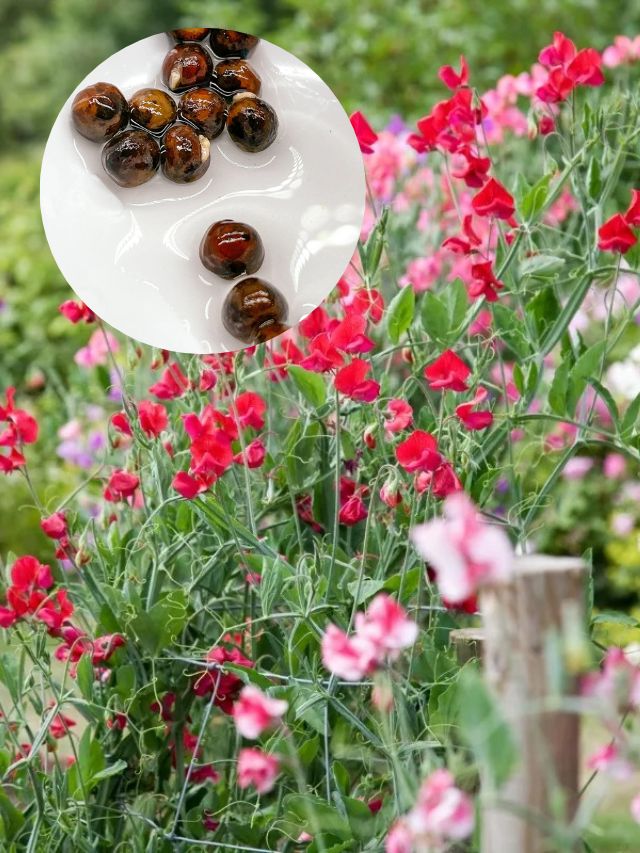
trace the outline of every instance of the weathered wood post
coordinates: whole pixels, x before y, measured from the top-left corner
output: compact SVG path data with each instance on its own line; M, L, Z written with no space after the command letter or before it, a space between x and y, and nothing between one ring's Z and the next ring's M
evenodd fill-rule
M456 653L456 658L461 667L470 660L475 659L481 660L483 655L484 632L481 627L474 627L470 628L463 628L450 630L449 641Z
M483 810L482 853L546 853L550 848L548 829L553 818L571 820L576 809L579 781L579 717L575 714L548 707L575 692L575 680L566 669L560 643L563 637L584 618L586 567L580 559L535 555L516 558L513 577L506 583L489 587L482 592L480 602L484 628L483 664L487 681L505 718L511 726L520 754L520 761L510 777Z

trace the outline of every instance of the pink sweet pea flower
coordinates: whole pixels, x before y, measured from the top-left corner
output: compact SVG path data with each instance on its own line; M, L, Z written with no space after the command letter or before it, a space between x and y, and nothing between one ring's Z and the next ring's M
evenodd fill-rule
M630 812L633 820L640 824L640 792L632 800L630 806Z
M385 414L389 415L385 422L385 432L388 438L392 434L402 430L411 425L413 418L413 410L409 403L401 399L392 399L387 403Z
M251 739L256 739L264 732L279 725L283 714L287 711L288 705L287 701L270 698L258 688L252 685L247 685L242 690L233 707L233 716L237 731L244 737Z
M632 764L623 756L615 743L608 743L595 751L587 760L587 765L588 769L602 772L615 781L624 781L628 779L633 775L634 769Z
M379 594L373 600L364 614L357 613L355 623L357 636L366 640L380 652L383 657L389 660L396 660L401 650L412 646L418 637L418 627L415 622L407 618L405 609L387 594Z
M279 759L275 756L266 754L262 750L255 748L244 748L239 751L237 768L238 786L243 789L253 785L259 794L267 793L272 790L279 772Z
M483 583L499 581L508 577L512 567L513 550L508 538L502 529L484 522L466 494L458 492L445 499L444 516L412 529L411 538L417 551L433 568L442 597L453 604L460 603L471 597Z
M434 771L421 786L416 804L406 818L408 826L415 839L428 842L441 842L445 840L460 840L470 835L474 826L474 812L473 805L468 795L455 786L453 776L448 770L441 769Z

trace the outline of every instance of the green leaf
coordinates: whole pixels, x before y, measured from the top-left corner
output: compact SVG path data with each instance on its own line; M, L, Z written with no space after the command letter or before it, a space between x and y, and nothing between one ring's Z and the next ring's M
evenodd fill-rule
M78 751L78 760L70 766L67 775L69 794L76 799L82 799L98 783L95 777L105 769L106 763L104 753L100 742L92 739L91 729L87 727L80 741Z
M547 278L552 276L560 271L564 265L564 259L550 254L536 254L524 259L520 264L519 270L522 277L528 276L538 278Z
M286 567L278 558L274 559L265 557L263 560L263 566L259 591L262 611L264 616L268 616L274 612L275 605L280 595L285 578L285 573ZM287 569L286 574L290 574Z
M323 834L332 835L340 839L347 839L353 837L350 825L338 812L335 807L320 799L309 794L291 794L284 797L282 805L285 812L285 819L300 822L300 829L314 835L319 828Z
M631 402L627 408L620 424L620 435L622 439L629 439L637 430L638 420L640 416L640 394L638 394Z
M5 651L0 654L0 681L8 690L12 700L17 706L20 702L20 698L21 680L19 676L19 656Z
M0 788L0 830L0 837L7 841L12 841L16 836L22 827L25 821L23 813L17 809L6 794Z
M602 340L588 348L577 360L571 372L570 377L571 381L582 379L589 380L595 373L599 371L606 345L606 341Z
M590 157L589 166L587 172L587 178L586 182L588 195L595 201L597 201L600 195L602 188L602 183L599 159L596 157Z
M448 337L449 327L449 312L443 301L430 291L426 291L422 296L421 321L424 329L431 339L437 342L445 343Z
M571 366L569 361L565 360L557 367L549 390L548 399L550 407L555 414L562 416L566 415L567 405L567 397L568 379Z
M410 326L414 316L415 306L415 295L412 286L408 285L400 289L400 290L394 297L388 307L387 322L387 329L391 342L397 344L402 336Z
M358 598L355 602L357 607L362 604L385 587L386 581L384 580L364 579L360 584L360 589L358 590L359 583L357 580L347 584L347 589L353 598L358 591Z
M461 733L463 737L472 750L480 766L481 774L490 786L496 788L506 781L517 761L517 752L511 732L499 711L482 677L475 667L466 667L461 670L458 685L458 715Z
M527 190L522 196L518 204L518 208L522 219L529 221L533 220L535 217L543 208L547 198L552 174L550 173L539 179L534 186Z
M530 354L529 344L526 337L522 321L518 317L513 309L496 301L492 307L493 316L498 334L516 354L522 359L527 358Z
M297 388L309 403L316 408L318 408L323 405L326 399L326 387L325 382L321 374L308 371L297 365L292 365L288 367L288 373L292 378Z
M542 339L561 311L561 307L553 289L550 285L541 290L531 299L526 308L527 315L530 316L534 323L538 339Z
M378 221L370 234L366 244L360 254L363 265L363 270L368 281L372 280L379 266L381 257L385 242L385 237L389 214L389 208L385 207Z
M630 627L638 627L639 621L630 615L619 612L602 612L593 616L591 623L592 625L599 624L615 624Z
M140 613L129 623L129 627L143 647L151 654L156 654L170 643L182 629L186 621L187 615L187 599L185 590L173 590L160 599L149 611Z
M610 391L595 378L593 376L589 381L589 382L606 405L616 429L619 423L619 414L617 405Z
M93 692L94 670L90 654L83 654L77 666L77 683L84 698L91 702L93 696Z

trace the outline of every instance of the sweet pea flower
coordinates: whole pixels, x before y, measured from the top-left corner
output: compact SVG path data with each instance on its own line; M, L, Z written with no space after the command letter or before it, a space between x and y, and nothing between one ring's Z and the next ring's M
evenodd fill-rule
M435 572L438 585L442 597L453 604L460 603L470 598L482 584L506 579L510 574L514 550L503 530L482 520L469 498L462 491L445 498L443 517L413 528L410 535L417 552L428 562Z
M379 395L380 385L377 381L366 378L372 366L362 359L353 359L351 363L340 369L336 374L334 384L337 390L344 395L358 402L371 402Z
M386 405L385 413L388 417L385 420L384 428L388 438L394 433L398 432L411 425L413 418L413 411L411 405L405 400L393 398Z
M633 819L640 825L640 792L632 800L630 804L630 812Z
M467 390L466 379L471 375L471 370L465 362L451 350L446 350L433 362L425 368L424 374L429 382L429 388L436 390L449 390L460 392Z
M605 222L598 230L598 248L602 251L626 253L637 243L637 239L623 215L617 212Z
M624 757L615 742L611 742L601 747L588 757L587 762L587 768L594 771L602 772L615 781L624 781L630 778L633 774L634 770L633 766L628 759Z
M434 436L422 430L416 430L403 441L396 446L396 457L400 465L409 473L420 471L433 471L441 465L442 458L437 448L437 442Z
M350 121L359 143L360 149L363 154L371 154L373 151L373 147L379 138L361 111L355 111L350 117Z
M473 198L471 203L473 210L478 216L485 217L495 217L500 219L507 220L513 216L515 209L515 203L512 196L501 183L494 178L490 178Z
M273 789L280 768L279 759L275 756L266 754L262 750L255 748L245 748L240 750L238 757L237 774L239 787L243 789L253 786L259 794L267 793Z
M258 688L252 685L247 685L241 690L240 694L233 707L232 713L237 731L244 737L251 739L256 739L264 732L281 724L281 718L288 708L288 702L269 697Z

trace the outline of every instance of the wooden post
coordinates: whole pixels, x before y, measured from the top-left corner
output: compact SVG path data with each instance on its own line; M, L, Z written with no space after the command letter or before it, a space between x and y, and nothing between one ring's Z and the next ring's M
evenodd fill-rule
M547 853L551 848L548 832L551 820L571 821L577 804L579 764L579 719L576 714L549 709L548 705L575 692L575 680L564 668L562 640L584 620L585 566L580 559L535 555L516 558L513 577L506 583L489 587L481 593L480 604L485 631L484 668L487 681L505 718L510 725L520 754L519 762L511 776L483 810L482 853Z
M463 628L450 630L449 641L455 650L458 663L461 667L470 660L475 659L481 660L483 655L484 632L481 627L474 627L470 628Z

